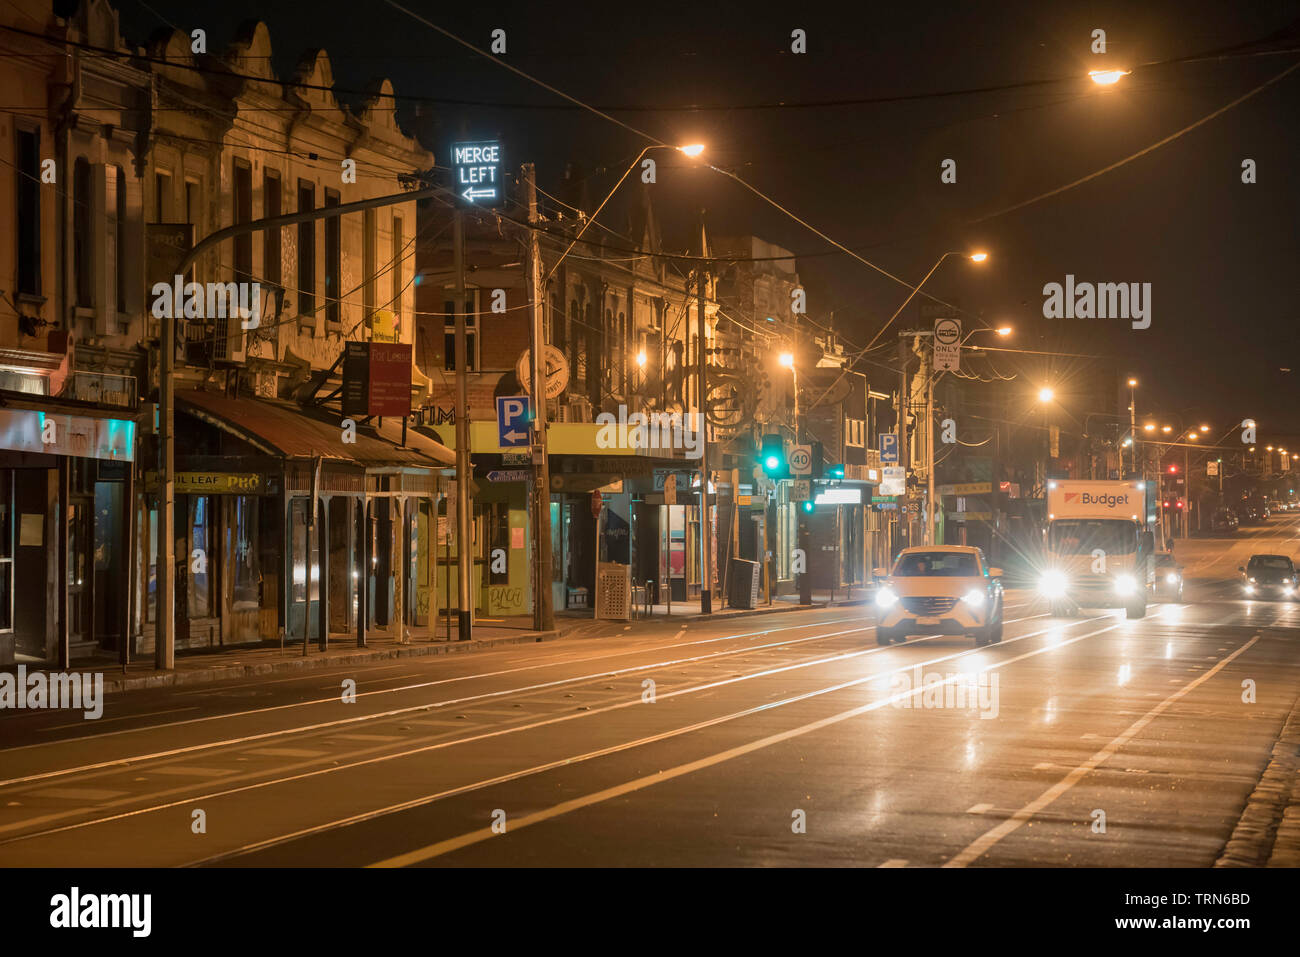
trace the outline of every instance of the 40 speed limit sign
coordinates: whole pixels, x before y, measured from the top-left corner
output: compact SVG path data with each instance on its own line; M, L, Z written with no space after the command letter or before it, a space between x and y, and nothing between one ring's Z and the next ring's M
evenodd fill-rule
M810 475L812 468L812 448L808 445L793 445L788 460L791 473L797 475Z

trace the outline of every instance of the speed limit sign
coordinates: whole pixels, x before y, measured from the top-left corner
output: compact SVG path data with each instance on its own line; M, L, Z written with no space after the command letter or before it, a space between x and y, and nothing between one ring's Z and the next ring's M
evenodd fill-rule
M810 475L812 468L812 450L810 445L793 445L788 460L791 473L797 475Z

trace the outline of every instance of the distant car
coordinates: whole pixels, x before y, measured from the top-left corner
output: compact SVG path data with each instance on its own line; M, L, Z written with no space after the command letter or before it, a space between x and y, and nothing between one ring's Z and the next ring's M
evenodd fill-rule
M1251 556L1246 566L1239 566L1238 570L1242 575L1242 583L1243 593L1250 598L1276 598L1291 599L1296 596L1297 574L1291 559L1285 555L1267 554L1256 554Z
M1260 506L1253 504L1243 504L1239 510L1239 515L1240 523L1246 525L1258 525L1263 523L1266 516L1263 510Z
M883 568L875 570L880 581L875 600L877 612L877 642L882 645L904 640L911 634L973 635L978 646L1001 641L1003 626L1003 598L1002 569L988 567L979 548L967 546L934 546L903 549L887 577Z
M1238 528L1239 520L1235 511L1231 508L1223 507L1214 511L1211 520L1211 529L1216 532L1234 532Z
M1181 565L1178 565L1172 553L1162 552L1154 555L1155 567L1155 588L1157 598L1163 597L1176 602L1182 602L1184 585Z

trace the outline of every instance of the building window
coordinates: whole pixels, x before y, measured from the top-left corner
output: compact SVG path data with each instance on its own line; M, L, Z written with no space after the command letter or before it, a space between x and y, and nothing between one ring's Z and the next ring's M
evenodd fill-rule
M40 129L18 129L17 134L17 263L17 292L36 296L41 294L40 173Z
M191 225L190 243L192 245L200 234L202 225L200 183L195 179L186 179L184 186L184 192L186 222ZM186 279L187 283L196 281L196 273L197 263L191 267Z
M341 216L334 216L324 220L325 248L325 308L326 332L341 333ZM340 196L338 191L326 188L324 194L324 204L326 208L340 206Z
M375 310L376 232L376 220L375 209L363 210L362 253L362 275L363 279L362 300L363 320L367 328L371 327Z
M241 158L234 158L233 163L232 221L235 225L252 222L252 171L249 162ZM253 245L253 237L250 232L233 238L235 282L252 282Z
M399 333L401 326L400 322L402 294L404 286L404 258L405 252L404 227L403 220L395 215L392 221L392 292L391 299L387 307L392 313L394 317L393 328L395 334ZM400 334L397 338L400 342Z
M281 228L270 228L265 231L263 249L264 254L263 277L266 282L278 285L281 281ZM281 178L279 172L267 169L264 175L264 218L270 218L282 215Z
M261 584L259 538L259 498L247 496L240 496L234 499L234 521L233 536L234 552L230 559L233 571L232 592L232 608L237 611L260 608Z
M90 308L93 302L92 289L91 238L90 220L91 202L91 165L83 158L79 157L74 163L73 184L73 249L75 288L75 304L80 307Z
M156 171L154 183L154 222L161 223L171 222L172 208L172 178L170 172Z
M465 313L466 371L479 371L479 357L477 327L478 289L466 289ZM444 368L449 371L454 371L456 367L455 336L455 302L453 297L444 301Z
M119 314L128 312L127 297L128 282L127 257L127 207L125 170L121 167L117 167L115 192L116 208L116 243L115 252L116 274L116 307Z
M312 333L315 327L315 254L316 222L310 221L298 224L298 253L297 257L298 273L297 283L298 309L301 321L300 330ZM314 184L299 179L298 188L298 212L307 212L314 209Z

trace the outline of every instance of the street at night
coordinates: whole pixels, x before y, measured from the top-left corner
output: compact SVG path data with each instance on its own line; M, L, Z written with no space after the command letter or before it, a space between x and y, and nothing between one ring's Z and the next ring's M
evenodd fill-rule
M867 934L888 920L969 943L963 928L992 926L1009 942L1209 936L1222 946L1295 933L1287 883L1300 861L1300 364L1293 276L1300 251L1300 9L1295 0L960 4L564 4L225 0L4 0L0 15L0 688L0 861L15 935L213 946L377 946L378 936L486 928L535 949L539 930L575 920L590 948L609 933L677 937L727 913L736 946Z

